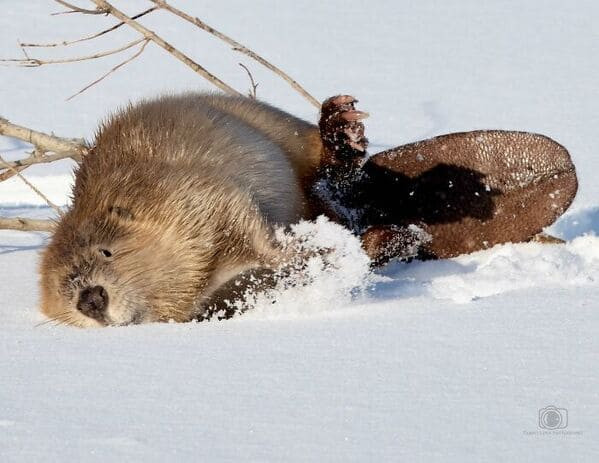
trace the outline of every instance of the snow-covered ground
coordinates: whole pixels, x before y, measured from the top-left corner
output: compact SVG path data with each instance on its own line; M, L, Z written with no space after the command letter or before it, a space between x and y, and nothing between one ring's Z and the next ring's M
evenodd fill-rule
M344 267L324 274L313 285L283 293L276 304L260 300L255 311L226 322L134 326L87 331L49 324L37 313L37 257L47 238L44 234L0 231L0 461L248 461L597 461L599 454L599 236L599 183L596 178L598 137L599 5L595 0L461 1L276 1L172 2L227 33L279 64L320 99L340 92L358 95L361 107L371 113L367 128L373 151L441 133L486 128L522 129L547 134L569 148L578 170L581 190L572 208L549 231L568 240L567 245L511 244L445 261L392 264L375 275L365 273L356 243L348 239ZM157 48L150 46L142 57L69 103L64 99L115 65L120 58L34 69L0 67L0 115L21 124L67 136L91 138L98 120L129 99L184 89L210 89L209 85ZM239 61L248 65L259 82L258 96L306 119L315 120L317 112L281 82L210 37L160 13L143 21L242 91L249 86ZM4 0L0 20L0 57L20 56L17 40L42 42L76 38L111 24L109 18L48 14L61 8L47 0ZM0 216L48 217L51 213L17 178L0 184ZM28 178L60 205L68 202L70 162L28 169ZM567 427L550 433L539 428L539 410L551 405L567 410ZM84 44L65 53L85 53L118 46L136 35L123 29L95 44ZM0 137L0 155L11 160L23 155L26 144ZM130 14L147 8L149 1L114 1ZM368 284L366 291L349 291L353 285ZM332 226L322 223L316 227L329 234ZM43 56L62 56L54 48Z

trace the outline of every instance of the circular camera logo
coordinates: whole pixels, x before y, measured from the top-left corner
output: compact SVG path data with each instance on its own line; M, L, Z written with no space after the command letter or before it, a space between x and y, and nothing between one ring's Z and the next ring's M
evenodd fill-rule
M539 426L540 428L549 430L562 429L566 428L568 424L568 413L567 409L554 407L556 406L549 405L549 406L539 410Z

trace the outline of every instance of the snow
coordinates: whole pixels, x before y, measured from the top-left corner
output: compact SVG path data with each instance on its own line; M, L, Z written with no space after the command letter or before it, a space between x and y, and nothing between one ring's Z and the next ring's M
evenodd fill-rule
M43 233L0 232L0 461L160 461L177 459L185 461L597 461L599 450L596 418L599 413L599 237L599 185L596 181L599 114L595 79L599 72L598 7L597 1L475 1L279 2L211 2L208 9L192 2L172 2L251 47L289 72L320 99L348 91L360 99L359 107L372 113L366 127L373 151L448 132L489 128L519 129L547 134L569 149L579 172L580 192L569 212L548 231L569 240L565 245L509 244L442 262L392 263L374 275L368 273L356 241L327 221L299 225L296 234L316 236L309 243L332 243L340 250L312 262L309 285L280 291L257 301L257 309L230 321L82 330L44 323L37 311L37 257L47 238ZM154 46L140 58L73 101L63 100L116 64L120 58L35 69L0 67L0 114L13 122L66 136L91 138L99 120L126 101L166 91L212 88ZM208 36L160 13L143 21L238 89L250 86L239 60L248 65L259 83L258 96L308 120L316 120L315 110L278 80ZM19 56L16 40L40 42L76 38L112 24L104 17L48 16L61 8L49 1L7 3L0 18L0 56ZM0 184L0 216L48 217L52 212L16 178ZM27 169L26 175L57 204L68 204L71 162ZM550 405L568 410L568 427L547 433L538 427L538 410ZM136 36L124 29L96 44L82 44L66 53L88 53L130 41ZM0 137L0 154L11 160L23 155L27 145ZM147 1L116 2L131 14L147 8ZM43 56L62 56L55 48Z
M29 186L16 176L13 176L1 184L2 198L0 204L4 207L48 206L46 201L32 190ZM65 174L53 174L55 175L33 176L34 185L51 201L56 204L65 205L68 201L69 196L73 183L73 176ZM28 179L29 175L24 174Z

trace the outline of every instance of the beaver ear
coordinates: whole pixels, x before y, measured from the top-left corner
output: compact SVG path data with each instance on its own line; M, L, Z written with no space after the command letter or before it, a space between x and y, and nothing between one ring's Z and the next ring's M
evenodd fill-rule
M125 220L133 220L134 216L131 211L125 208L118 206L110 206L109 208L109 212Z

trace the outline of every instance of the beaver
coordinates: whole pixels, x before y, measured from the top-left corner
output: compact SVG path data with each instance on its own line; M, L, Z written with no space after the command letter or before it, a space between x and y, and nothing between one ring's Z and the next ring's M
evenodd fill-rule
M313 218L320 212L307 193L323 157L324 148L318 127L266 104L249 98L197 93L158 97L125 107L101 124L91 148L76 171L71 207L59 221L41 260L41 311L55 321L82 327L116 325L160 321L186 321L201 315L212 302L231 299L231 291L241 293L253 276L276 269L290 256L273 238L274 227L284 227L300 220Z
M71 207L60 219L41 260L41 311L53 320L82 327L229 317L236 313L230 302L243 299L247 292L271 286L304 258L295 247L275 240L275 229L323 214L361 236L363 248L375 266L394 258L445 258L502 243L528 241L569 207L577 190L576 173L567 150L549 138L537 134L503 131L478 131L447 135L402 146L368 157L363 120L368 114L355 109L356 98L343 94L323 102L318 126L313 125L256 99L215 94L187 93L146 100L117 112L100 126L93 144L77 170Z

